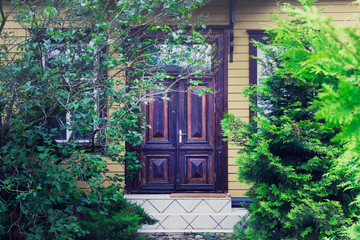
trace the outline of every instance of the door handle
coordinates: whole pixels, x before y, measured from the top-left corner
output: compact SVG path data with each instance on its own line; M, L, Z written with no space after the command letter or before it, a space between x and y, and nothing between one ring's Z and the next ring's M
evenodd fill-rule
M187 134L186 133L182 133L182 130L179 130L179 143L182 143L182 136L186 136Z

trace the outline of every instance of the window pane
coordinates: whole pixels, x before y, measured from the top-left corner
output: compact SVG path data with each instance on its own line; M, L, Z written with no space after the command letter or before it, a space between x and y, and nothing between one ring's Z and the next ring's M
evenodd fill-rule
M70 120L72 123L72 127L71 132L73 132L72 140L91 140L94 130L94 107L96 110L96 103L93 101L88 102L87 105L83 100L79 100L81 101L79 106L76 110L76 113L72 114L70 114ZM89 95L92 96L95 100L96 96L95 94L94 94Z
M208 45L177 45L171 46L164 44L154 46L155 56L154 64L160 66L164 67L168 70L203 70L203 71L211 69L211 63L212 59L211 56L212 46L207 44Z
M66 135L66 112L62 111L60 113L60 111L55 115L50 117L47 124L48 126L49 133L52 133L54 137L55 140L67 140Z
M86 45L73 46L69 46L54 44L51 49L47 54L44 60L45 60L44 64L47 68L54 69L59 69L63 71L67 71L70 73L81 73L80 77L83 78L95 76L96 65L98 62L98 57L94 56L94 51L89 50Z
M257 47L257 57L262 61L257 61L257 86L261 85L264 80L270 76L276 63L275 63L274 59L267 55L265 53L261 48ZM270 109L272 107L269 102L265 101L258 96L257 99L257 105L262 109L265 114L269 114L271 112ZM267 47L273 51L277 51L278 49L274 46L269 46Z

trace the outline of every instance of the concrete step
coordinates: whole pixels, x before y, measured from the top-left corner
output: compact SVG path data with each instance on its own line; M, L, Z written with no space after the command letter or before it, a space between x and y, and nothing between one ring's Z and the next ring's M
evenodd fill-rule
M151 214L151 216L159 220L159 222L153 225L146 225L141 228L139 232L155 233L156 232L216 232L231 233L235 224L246 214L247 210L240 208L239 209L235 209L230 213L211 213L213 214L205 213L189 213L155 214Z
M227 197L220 198L192 197L172 197L168 194L156 195L137 195L125 195L126 198L132 202L136 203L141 206L150 214L167 213L171 214L172 213L231 213L231 198Z
M155 195L137 195L126 195L125 197L132 202L136 203L144 208L147 213L153 217L159 220L159 222L153 225L146 225L141 228L139 232L142 233L172 233L195 232L207 232L212 233L216 232L227 233L231 233L235 224L247 213L247 210L243 208L231 208L231 198L227 197L187 197L172 197L168 194Z

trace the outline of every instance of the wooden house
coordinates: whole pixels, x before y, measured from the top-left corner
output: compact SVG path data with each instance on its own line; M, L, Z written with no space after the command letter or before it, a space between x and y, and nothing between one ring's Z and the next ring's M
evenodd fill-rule
M210 79L204 79L205 85L213 89L215 94L211 96L193 97L184 90L177 102L164 104L156 103L151 104L148 111L148 118L150 122L162 121L161 127L156 126L146 134L141 150L143 168L135 182L127 183L128 198L139 203L161 222L153 226L144 227L142 231L148 232L175 231L192 231L225 232L231 231L234 224L246 212L240 208L242 202L247 202L246 193L248 185L238 182L236 159L238 148L222 141L220 122L224 113L229 112L239 117L244 121L249 121L250 111L248 103L249 99L242 95L244 87L258 83L258 63L250 56L256 56L258 51L250 40L256 40L261 41L266 27L275 24L269 20L271 15L280 5L274 0L213 0L196 12L206 17L208 26L216 40L217 48L222 59L217 73ZM332 15L335 23L340 24L349 24L352 15L359 12L358 8L349 5L352 1L330 0L319 0L315 6L325 7L324 15ZM174 118L172 114L174 109L178 109L179 117ZM296 1L282 1L287 2L299 5ZM159 116L160 111L163 115Z
M139 150L140 162L143 167L133 179L126 182L126 190L127 198L141 205L160 222L152 226L144 226L142 232L188 232L192 231L205 232L232 232L232 227L247 211L241 207L241 202L248 201L246 194L249 185L238 182L236 159L238 148L223 141L220 124L224 113L229 112L248 122L250 117L249 99L241 95L245 87L258 82L258 64L251 56L257 56L257 49L250 40L261 40L264 35L263 29L272 24L270 16L278 6L277 0L213 0L195 12L198 16L202 16L207 25L207 29L216 48L218 58L217 71L203 80L203 86L212 89L215 94L193 95L186 82L179 82L179 91L172 101L163 101L157 100L149 104L144 111L151 128L144 133L144 140ZM324 14L333 16L334 23L347 24L352 15L359 12L358 8L348 5L352 2L348 0L319 0L315 5L325 7ZM125 170L113 162L108 165L111 174L121 173ZM18 35L26 36L27 32L20 28L16 30ZM295 0L283 1L300 5Z

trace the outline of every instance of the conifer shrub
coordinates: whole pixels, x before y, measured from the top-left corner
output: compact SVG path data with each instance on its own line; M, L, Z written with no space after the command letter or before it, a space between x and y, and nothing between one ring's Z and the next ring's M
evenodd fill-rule
M138 205L131 203L124 198L122 194L117 192L114 188L104 189L104 193L99 199L99 196L93 196L92 198L88 198L86 213L80 223L82 228L90 233L84 237L80 238L80 240L102 240L111 239L133 240L142 238L136 235L137 231L143 224L153 224L157 222L157 220L152 218Z
M236 230L240 237L252 239L348 239L344 232L346 227L352 224L359 209L351 203L357 194L357 190L348 189L342 184L347 180L345 175L332 170L336 161L345 151L343 143L330 141L340 130L314 117L317 110L313 104L324 82L331 83L336 82L336 77L332 75L327 75L310 70L306 64L322 46L326 33L322 32L294 16L294 12L290 11L286 20L277 20L277 24L274 28L267 30L268 44L257 43L257 46L263 50L265 57L259 60L264 67L264 78L260 86L251 86L245 91L245 95L250 97L250 106L254 114L249 123L244 122L230 114L226 114L222 123L223 132L227 139L240 147L237 163L239 164L239 180L252 184L247 194L252 200L250 207L250 217L247 224L241 223L243 227ZM308 3L304 2L304 7L309 7ZM291 6L287 4L287 8L294 10Z

